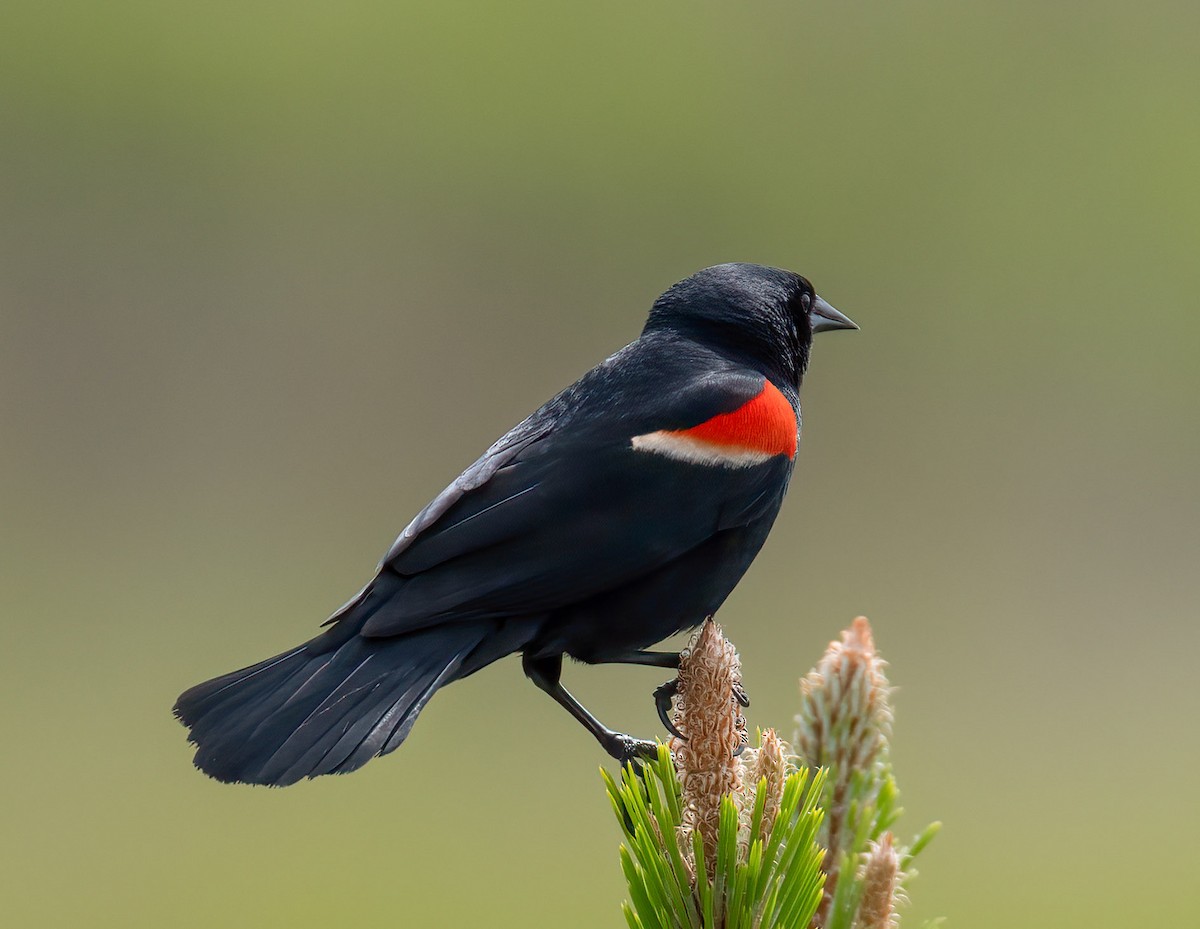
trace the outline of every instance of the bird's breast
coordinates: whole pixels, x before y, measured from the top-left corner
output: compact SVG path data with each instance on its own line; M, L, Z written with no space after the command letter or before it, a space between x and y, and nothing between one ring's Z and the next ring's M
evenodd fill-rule
M634 436L631 443L634 450L652 453L695 464L736 468L752 467L766 462L779 455L794 459L797 448L798 432L796 415L789 401L769 380L765 380L760 393L735 410L718 414L692 427L678 430L661 430Z

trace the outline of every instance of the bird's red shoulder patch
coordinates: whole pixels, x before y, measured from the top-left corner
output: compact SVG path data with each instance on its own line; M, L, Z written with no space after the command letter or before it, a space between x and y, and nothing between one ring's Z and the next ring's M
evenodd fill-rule
M778 455L795 458L798 435L796 416L789 401L768 379L760 393L735 410L717 415L695 426L681 430L663 430L633 437L633 449L652 452L692 463L733 467L748 467L763 463Z

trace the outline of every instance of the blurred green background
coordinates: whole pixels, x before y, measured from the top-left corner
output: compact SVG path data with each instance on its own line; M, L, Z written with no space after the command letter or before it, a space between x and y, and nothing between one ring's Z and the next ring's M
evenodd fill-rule
M958 927L1176 925L1188 919L1195 864L1200 572L1200 366L1200 63L1194 2L929 3L6 3L0 35L0 577L4 922L25 927L618 926L624 889L595 745L508 660L438 695L402 750L356 774L277 791L221 786L198 775L169 706L181 688L297 643L362 583L399 528L443 485L522 415L637 333L654 296L704 265L737 258L802 271L863 330L819 338L807 387L801 473L769 545L720 615L744 658L753 724L791 728L798 678L853 615L868 613L899 688L896 762L911 831L938 817L947 827L924 858L907 924L942 914ZM569 668L567 682L612 725L652 734L652 670Z

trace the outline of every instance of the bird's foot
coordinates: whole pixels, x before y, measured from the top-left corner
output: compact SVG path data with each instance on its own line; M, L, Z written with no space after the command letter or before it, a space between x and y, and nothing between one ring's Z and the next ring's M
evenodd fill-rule
M609 755L621 763L622 767L628 764L634 764L636 769L640 761L657 757L658 747L654 741L640 740L626 734L611 732L600 739L601 745Z
M653 693L658 715L663 725L671 735L683 741L687 741L686 737L676 728L670 716L673 704L673 699L678 691L678 680L677 678L660 685Z
M733 697L741 707L746 708L750 707L750 700L740 682L733 684Z

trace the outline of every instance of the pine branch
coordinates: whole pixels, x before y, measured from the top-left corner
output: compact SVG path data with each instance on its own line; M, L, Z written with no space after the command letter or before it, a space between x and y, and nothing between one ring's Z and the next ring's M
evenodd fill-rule
M931 840L939 825L933 823L907 847L898 847L891 829L901 812L888 754L892 730L891 691L867 621L860 617L827 651L818 666L801 681L802 707L796 741L802 758L814 767L801 766L773 729L759 734L757 747L742 750L746 740L740 662L734 648L710 619L702 626L682 656L672 723L682 735L641 767L627 766L618 779L603 771L610 801L625 838L619 854L631 897L623 910L632 929L895 929L912 860Z

